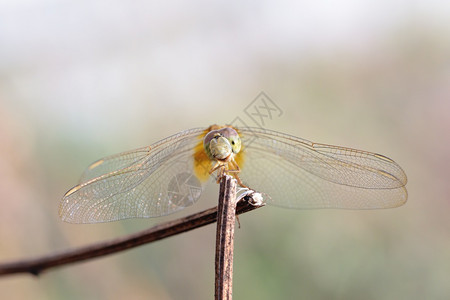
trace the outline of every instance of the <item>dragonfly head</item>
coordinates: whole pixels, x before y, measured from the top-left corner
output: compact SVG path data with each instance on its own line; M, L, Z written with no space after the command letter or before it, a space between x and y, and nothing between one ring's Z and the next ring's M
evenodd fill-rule
M218 131L221 132L225 138L227 138L231 146L232 150L233 153L236 154L240 152L241 146L241 140L237 131L232 128L228 127L223 128Z
M227 159L231 154L235 154L239 152L241 147L241 142L239 136L235 130L231 128L226 127L218 130L212 130L205 136L203 141L205 149L208 155L211 159L222 160Z

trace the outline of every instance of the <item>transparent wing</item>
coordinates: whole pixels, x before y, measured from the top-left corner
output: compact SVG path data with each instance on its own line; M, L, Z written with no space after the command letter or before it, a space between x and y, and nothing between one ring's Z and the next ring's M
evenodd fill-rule
M100 159L93 163L85 170L80 179L79 184L84 183L92 179L109 173L141 163L148 158L151 153L152 146L149 146L113 155Z
M193 129L179 133L147 147L107 157L92 164L82 176L81 183L67 192L60 204L60 216L65 221L75 223L89 223L104 222L136 217L154 217L166 215L180 210L195 203L202 193L203 185L193 173L193 151L204 129Z
M268 194L271 199L266 199L269 204L291 208L334 208L363 209L386 208L399 206L407 201L407 192L405 187L407 180L406 176L400 166L387 157L377 154L343 147L320 144L277 132L259 128L239 128L243 149L240 177L247 186Z

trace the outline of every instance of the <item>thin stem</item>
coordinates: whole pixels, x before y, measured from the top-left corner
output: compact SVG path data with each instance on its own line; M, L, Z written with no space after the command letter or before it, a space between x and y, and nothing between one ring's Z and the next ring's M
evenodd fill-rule
M217 220L217 206L192 215L158 225L143 231L109 241L105 241L79 248L51 254L40 257L4 263L0 264L0 276L18 273L28 273L37 276L45 270L56 267L83 261L112 254L166 238L181 233L185 232L213 223ZM244 201L239 201L236 210L237 215L250 211L259 207L251 204L243 198Z
M220 186L220 190L217 217L216 248L215 271L215 300L232 300L232 286L233 264L234 234L234 228L236 220L236 179L228 175L221 177Z

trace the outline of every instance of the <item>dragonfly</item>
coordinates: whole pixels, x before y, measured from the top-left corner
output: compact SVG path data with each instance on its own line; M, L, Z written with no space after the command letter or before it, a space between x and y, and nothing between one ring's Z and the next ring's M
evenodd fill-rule
M72 223L93 223L114 221L130 218L160 217L177 212L196 203L202 194L207 183L227 175L233 176L241 187L263 192L266 204L287 208L300 209L333 208L338 209L370 209L393 208L405 204L408 196L406 188L407 176L400 166L391 159L383 155L355 149L312 142L298 137L263 128L212 125L207 128L196 128L183 131L148 146L103 158L93 163L85 170L78 184L69 190L60 202L59 213L62 220Z

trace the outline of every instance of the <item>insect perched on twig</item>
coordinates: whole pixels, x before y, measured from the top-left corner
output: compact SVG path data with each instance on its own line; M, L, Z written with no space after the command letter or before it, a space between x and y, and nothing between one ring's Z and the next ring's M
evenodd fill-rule
M185 130L149 146L107 157L96 161L86 169L79 183L65 194L60 204L59 214L64 221L75 223L89 223L104 222L137 217L156 217L171 214L195 203L200 197L209 178L216 176L216 182L225 174L234 176L241 187L247 187L264 193L267 204L290 208L304 209L315 208L371 209L398 207L407 201L406 175L398 164L383 155L349 148L316 143L289 135L261 128L223 126L213 125L209 127Z

